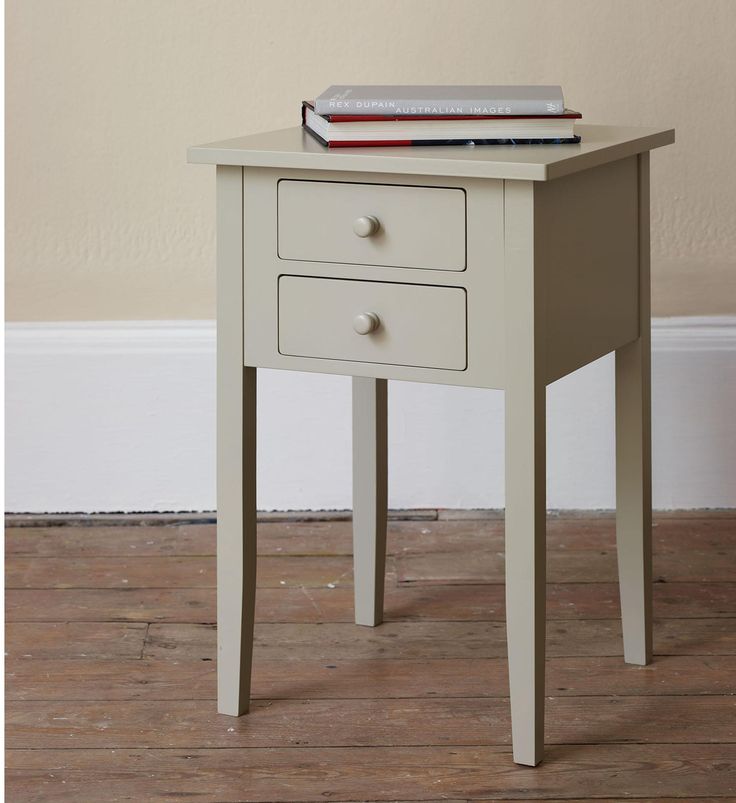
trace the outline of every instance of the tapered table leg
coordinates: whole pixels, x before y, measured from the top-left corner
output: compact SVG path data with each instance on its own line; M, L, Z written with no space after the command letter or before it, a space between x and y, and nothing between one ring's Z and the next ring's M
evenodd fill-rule
M514 762L534 766L542 760L544 740L546 546L546 453L544 335L544 296L541 277L535 275L533 246L533 190L529 182L515 182L506 190L507 230L505 283L506 320L505 420L506 484L505 541L506 569L506 612L513 751Z
M375 626L383 621L387 509L387 380L354 376L353 381L353 531L355 618L356 624Z
M529 386L506 384L506 504L505 527L506 581L506 615L514 761L521 764L536 765L542 759L544 736L545 642L545 532L545 385L535 388L530 379Z
M619 578L625 662L635 664L650 663L652 652L652 560L651 527L651 392L649 241L649 153L639 155L639 300L640 334L639 339L616 350L616 525Z
M237 716L247 712L249 707L256 573L256 368L244 367L242 303L242 171L241 167L217 166L217 256L218 278L217 397L217 643L218 712Z

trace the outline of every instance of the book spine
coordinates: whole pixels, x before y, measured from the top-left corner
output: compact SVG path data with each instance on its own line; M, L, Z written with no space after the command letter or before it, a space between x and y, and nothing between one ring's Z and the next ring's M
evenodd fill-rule
M420 115L425 117L466 115L471 117L480 115L497 116L537 116L560 115L564 113L564 104L560 101L522 99L502 101L490 99L481 101L455 100L443 100L431 101L411 99L389 100L378 98L333 100L317 98L315 102L315 112L320 115L341 115L406 116Z

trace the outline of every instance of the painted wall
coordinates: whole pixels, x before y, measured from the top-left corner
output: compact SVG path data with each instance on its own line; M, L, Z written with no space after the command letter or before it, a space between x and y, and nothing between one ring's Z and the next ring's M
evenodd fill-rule
M676 126L678 144L653 154L653 299L655 315L736 313L736 163L731 142L736 126L736 3L731 0L545 0L292 0L9 0L7 7L7 297L9 319L27 321L213 318L214 314L214 170L185 164L186 145L296 124L301 100L334 83L562 83L569 105L582 111L586 122Z

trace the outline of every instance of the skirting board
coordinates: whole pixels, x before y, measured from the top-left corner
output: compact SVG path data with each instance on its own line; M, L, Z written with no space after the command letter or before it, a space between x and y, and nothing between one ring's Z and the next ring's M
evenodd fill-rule
M7 324L6 331L6 509L11 512L106 512L214 510L215 504L215 326L209 321L123 322ZM653 492L656 509L736 507L736 317L658 319L653 322ZM389 386L390 502L391 508L503 508L503 392L392 381ZM350 507L350 380L343 377L264 370L259 373L259 508L266 510L344 509ZM614 418L613 357L609 355L548 387L548 508L600 509L614 506Z

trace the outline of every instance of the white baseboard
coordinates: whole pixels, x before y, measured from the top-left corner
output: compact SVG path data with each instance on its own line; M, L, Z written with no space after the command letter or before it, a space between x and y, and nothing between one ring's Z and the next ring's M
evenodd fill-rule
M80 512L212 510L215 506L215 330L213 321L8 324L6 328L7 412L6 507L11 512ZM655 508L736 507L736 317L657 319L653 326L653 483ZM395 382L390 385L390 506L396 508L503 508L503 393L496 391ZM350 508L350 381L343 377L262 370L259 381L259 507L266 510ZM548 391L548 504L549 508L607 509L614 505L614 459L613 361L611 355L553 384Z

